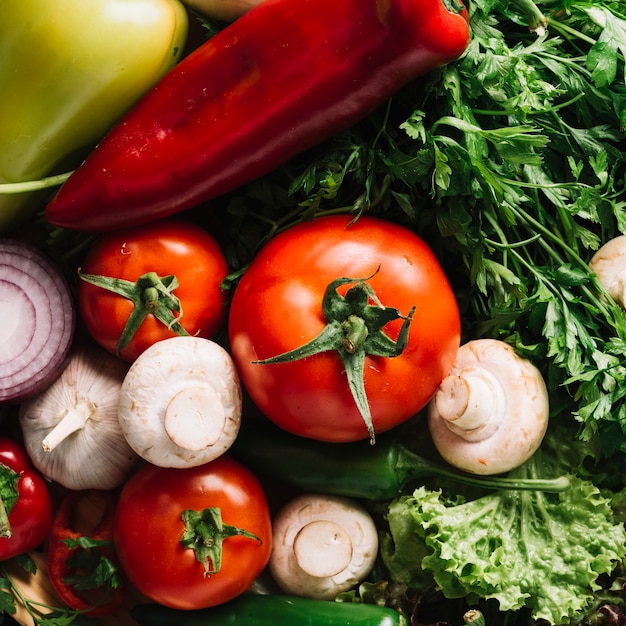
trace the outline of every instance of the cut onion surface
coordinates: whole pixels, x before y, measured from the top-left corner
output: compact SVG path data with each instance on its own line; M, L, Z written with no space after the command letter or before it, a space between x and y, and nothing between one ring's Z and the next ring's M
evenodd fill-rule
M61 372L72 343L76 321L75 305L67 282L60 269L38 249L29 244L11 239L0 239L0 404L14 403L36 394L52 383Z

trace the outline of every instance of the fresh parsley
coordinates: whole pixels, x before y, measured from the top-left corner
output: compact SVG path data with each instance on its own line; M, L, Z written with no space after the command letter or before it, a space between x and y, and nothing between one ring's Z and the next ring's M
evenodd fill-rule
M17 603L23 606L30 617L34 626L92 626L97 623L92 619L79 612L66 607L60 608L33 600L24 595L5 565L0 566L0 615L4 614L14 616L17 611ZM26 576L35 575L37 571L36 564L28 554L23 554L12 559L12 561L21 568Z
M415 229L434 249L454 285L462 313L465 338L494 337L507 341L541 368L550 389L554 418L563 418L582 440L600 437L606 455L626 452L626 323L624 311L608 298L586 265L595 250L608 239L626 231L626 85L625 80L626 18L623 3L609 0L472 0L469 5L473 40L461 59L412 83L362 123L289 163L286 167L222 199L230 233L227 249L232 266L240 270L267 239L296 222L317 215L348 211L387 217Z

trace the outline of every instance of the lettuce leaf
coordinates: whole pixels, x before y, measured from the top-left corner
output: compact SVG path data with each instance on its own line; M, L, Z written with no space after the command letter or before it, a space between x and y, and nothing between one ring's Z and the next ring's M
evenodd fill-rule
M553 624L560 624L585 607L599 586L597 580L600 575L610 573L626 552L626 533L623 524L614 522L610 503L590 481L572 476L572 487L560 494L512 491L495 492L470 501L445 499L440 492L420 487L411 495L398 498L390 504L387 516L389 534L381 543L382 558L393 580L416 588L424 584L425 576L430 573L436 586L449 598L467 597L470 602L481 598L497 600L502 611L529 608L534 619L544 619Z

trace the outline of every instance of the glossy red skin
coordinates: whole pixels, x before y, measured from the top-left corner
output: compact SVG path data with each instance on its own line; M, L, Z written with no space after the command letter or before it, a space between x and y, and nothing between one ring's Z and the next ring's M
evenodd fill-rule
M18 443L6 437L0 437L0 463L21 474L18 484L19 497L9 515L9 520L12 530L12 536L8 538L0 538L0 562L31 550L43 543L52 528L53 518L53 505L48 486L44 478L33 467L23 447Z
M383 305L394 307L406 316L413 306L417 307L410 327L408 344L403 353L393 358L365 357L365 387L376 433L381 433L405 421L423 408L453 364L460 342L460 317L455 297L440 265L432 252L418 236L402 226L371 217L362 217L354 224L346 228L352 216L333 216L319 219L293 227L274 238L255 258L242 278L233 296L228 323L232 354L245 387L261 412L277 425L294 434L323 441L348 442L367 438L369 434L351 396L340 358L336 352L327 352L305 359L279 364L254 364L255 360L273 357L300 346L315 337L325 325L320 303L329 282L340 277L364 278L381 269L369 282ZM395 340L402 322L398 320L385 326L385 333Z
M128 480L121 492L114 525L114 538L116 550L123 569L137 589L155 602L174 608L187 610L212 606L228 601L247 590L268 562L272 544L272 534L269 508L262 485L249 470L228 456L222 456L208 464L188 469L162 468L147 464ZM184 529L181 514L184 509L202 510L209 507L220 507L224 523L252 532L261 542L241 536L228 537L223 543L222 566L218 572L205 577L203 564L197 561L193 551L182 547L179 541Z
M180 299L183 309L182 324L189 334L212 339L226 318L226 293L220 289L220 283L230 272L224 255L216 240L202 228L184 220L173 218L146 225L103 235L90 251L81 268L84 273L121 278L134 282L146 272L154 271L161 277L173 274L178 278L179 286L173 293ZM130 300L81 280L78 285L78 306L86 327L99 344L113 354L117 354L117 343L133 307ZM150 314L144 321L130 343L119 353L123 359L132 362L154 342L177 335Z
M45 210L50 223L79 230L104 231L152 221L170 215L216 197L277 168L292 157L359 121L411 80L460 57L471 39L466 10L454 14L439 0L265 0L187 56L122 119L63 186Z
M48 536L47 549L47 574L51 584L64 603L72 609L84 612L91 617L99 617L109 615L120 609L125 598L125 587L122 583L103 598L96 593L97 601L95 605L83 597L83 593L64 580L76 573L74 569L68 566L68 561L79 549L71 548L66 544L66 540L76 540L85 536L91 539L108 543L97 548L99 552L114 563L117 563L117 558L110 547L113 539L113 522L116 504L114 492L93 490L75 491L70 490L62 498L55 511L52 528ZM101 517L94 527L88 530L79 532L75 528L81 502L93 498L95 503L100 502L103 508Z

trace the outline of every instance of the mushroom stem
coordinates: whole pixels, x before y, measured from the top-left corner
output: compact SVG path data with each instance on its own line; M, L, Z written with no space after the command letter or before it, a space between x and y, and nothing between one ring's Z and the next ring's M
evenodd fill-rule
M329 578L338 574L343 571L350 565L353 550L350 536L342 526L335 522L321 519L313 521L303 526L296 536L294 541L293 550L297 563L301 570L316 578Z
M131 365L122 385L118 407L118 419L127 442L136 453L150 463L161 467L184 468L195 467L210 462L226 452L236 438L241 421L242 409L242 392L237 371L231 356L223 347L213 341L196 336L176 336L156 342L141 354Z
M215 444L219 439L225 427L226 415L220 396L216 391L209 387L200 387L196 386L184 389L178 392L170 399L165 410L164 423L164 429L173 443L188 450L199 451Z
M492 435L498 427L505 404L505 395L501 383L494 375L484 368L471 366L463 369L458 373L451 374L443 380L434 399L435 405L440 417L452 431L468 441L479 441Z
M273 543L269 566L270 573L280 588L286 593L320 599L333 599L340 593L353 587L363 580L372 569L378 552L378 535L375 523L365 508L355 500L336 496L303 493L286 503L273 519Z
M73 407L67 409L61 419L42 441L42 446L45 452L49 452L53 450L70 435L82 429L95 412L96 408L95 404L89 399L77 396Z
M499 474L509 471L525 462L539 447L546 431L549 417L549 399L546 384L539 369L528 360L522 357L506 342L496 339L476 339L461 345L451 371L435 394L428 407L428 426L434 445L445 460L458 469L477 474Z

